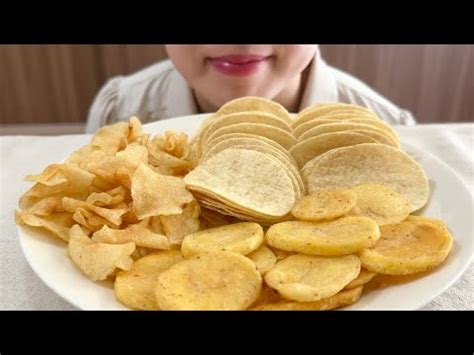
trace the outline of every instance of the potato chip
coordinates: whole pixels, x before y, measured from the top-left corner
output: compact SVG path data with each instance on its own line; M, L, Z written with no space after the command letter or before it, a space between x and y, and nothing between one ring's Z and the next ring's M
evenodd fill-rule
M262 279L253 262L241 254L225 251L200 254L174 265L159 275L155 293L159 307L164 310L236 310L248 308L258 297L261 289Z
M96 231L100 229L105 225L115 228L118 226L108 220L104 218L99 216L92 212L81 207L77 207L72 216L73 220L82 226L92 231Z
M406 219L411 210L409 201L403 196L394 190L388 187L376 184L364 184L362 185L357 185L350 190L357 195L357 203L354 207L348 214L354 216L363 216L373 219L379 226L398 223Z
M445 223L442 221L438 219L424 216L410 215L403 221L408 222L415 222L413 223L423 222L430 223L436 225L438 228L445 229L449 231Z
M72 218L71 213L64 212L60 213L56 213L46 216L37 216L27 212L19 211L15 211L15 220L17 224L21 224L30 226L43 228L47 230L64 241L68 241L69 237L69 228L74 224L74 220Z
M263 276L276 264L277 260L276 256L273 253L270 248L262 244L260 247L247 255L247 257L253 261L261 275Z
M199 231L200 225L199 218L200 212L200 208L196 200L192 200L183 210L182 214L175 215L163 216L159 217L165 233L168 238L171 245L173 246L177 246L181 245L183 238L188 235Z
M128 143L132 142L138 138L143 135L143 129L140 121L138 117L134 116L133 116L129 119L128 126L128 132L127 139Z
M225 134L238 133L251 134L265 137L276 142L286 149L288 150L297 143L296 138L291 133L279 128L265 124L257 123L239 123L223 127L217 130L211 134L208 138L209 142Z
M266 113L272 114L284 120L289 124L291 124L292 120L287 110L283 106L276 102L260 97L256 97L248 96L229 101L225 104L216 112L215 116L219 117L230 114L251 111L258 111Z
M192 163L188 161L174 156L160 149L157 149L147 145L149 156L149 164L152 169L157 172L164 175L182 176L188 173L193 167Z
M170 249L170 244L167 237L164 235L155 233L141 224L133 224L124 229L119 230L117 229L112 229L105 225L99 230L94 233L91 240L97 242L113 244L123 244L129 242L134 242L136 246L144 247L154 249Z
M441 264L447 257L452 247L453 239L447 229L438 226L432 223L428 223L421 221L414 222L404 222L397 224L387 225L380 227L381 233L380 239L374 247L361 252L360 256L363 266L367 269L371 271L383 274L400 275L412 274L429 270Z
M134 203L133 208L136 215L139 219L142 219L153 216L170 215L182 213L184 205L193 201L193 196L186 188L183 180L177 177L162 175L155 172L145 164L140 164L138 168L132 176L132 185L131 192Z
M188 235L182 240L181 251L186 258L198 254L213 251L231 251L245 255L250 253L260 247L263 242L264 237L264 233L262 228L259 224L250 222L243 222L209 229Z
M299 112L295 119L293 121L292 126L295 130L299 126L312 119L319 118L329 114L336 111L341 112L360 112L361 115L374 115L374 113L364 107L359 106L340 103L334 103L330 104L325 104L323 107L315 105L313 107L309 107Z
M155 136L151 143L153 145L158 149L166 153L179 159L186 159L190 152L190 147L187 135L181 132L177 133L173 131L166 131L164 135L159 135Z
M190 190L209 191L247 209L270 216L279 217L285 216L291 209L295 201L295 194L291 180L286 172L281 169L281 164L274 158L259 152L240 149L226 149L212 157L187 175L184 180Z
M333 219L341 216L347 213L355 206L357 195L350 190L340 189L333 189L335 190L322 191L311 194L304 197L298 201L291 211L292 215L298 219L305 221L316 221Z
M91 146L99 149L105 152L113 154L125 148L127 144L127 139L129 132L129 122L119 122L114 124L113 124L102 127L96 132L91 141Z
M200 230L204 230L229 224L231 223L232 217L227 215L224 215L218 212L211 209L201 207L200 218Z
M79 225L74 225L70 230L69 237L68 252L71 258L81 271L93 281L104 280L118 268L124 270L129 270L133 264L133 260L130 256L135 249L135 244L132 242L118 245L114 244L98 243L91 241L83 231Z
M344 217L332 221L315 223L296 221L288 221L272 225L268 230L266 234L266 243L272 247L288 251L314 255L345 255L359 252L375 245L380 236L380 232L377 225L373 220L363 217Z
M364 287L360 286L348 290L344 290L330 297L322 299L318 301L310 302L278 302L259 305L251 309L258 310L284 310L295 311L300 310L304 311L317 310L330 310L339 308L356 303L360 298Z
M284 300L281 296L277 291L270 287L265 283L263 283L262 286L260 294L256 301L253 303L250 309L257 309L268 304L271 304L278 303Z
M67 179L61 171L62 164L52 164L45 168L41 174L31 175L26 176L25 180L40 183L47 186L55 186L63 183L67 183Z
M89 211L94 213L110 222L114 226L119 227L122 222L122 216L127 212L128 208L118 208L110 209L97 206L87 202L68 197L63 197L62 202L62 206L66 211L74 213L77 208L82 208Z
M350 282L343 290L347 290L355 288L363 285L367 283L373 279L377 274L377 273L372 272L362 268L357 278Z
M21 202L19 207L23 209L30 213L39 216L46 216L50 215L54 213L63 212L65 211L62 205L62 195L54 195L52 196L46 197L39 200L31 206L23 206L28 208L23 208Z
M310 160L305 164L301 170L301 173L305 180L307 181L308 178L311 173L312 170L317 164L321 159L323 157L333 151L334 150L331 150L318 156Z
M409 200L411 207L411 212L420 209L426 204L429 194L428 180L423 169L415 160L405 153L395 148L379 144L361 144L353 146L340 148L327 154L317 163L317 167L312 170L307 180L309 192L339 188L350 188L357 185L370 183L383 185L393 189Z
M145 310L155 310L159 309L155 296L155 288L158 276L164 271L168 269L173 265L183 260L182 254L178 251L160 251L148 255L134 262L131 269L127 271L121 271L117 274L114 285L115 296L119 302L132 309Z
M123 201L124 197L122 194L111 195L111 194L104 192L99 192L101 193L94 192L89 195L86 200L86 203L101 207L113 207L113 206L118 204Z
M338 148L357 145L363 143L377 143L373 138L353 132L334 132L332 133L327 133L317 136L308 138L308 139L301 141L290 149L290 152L300 168L301 168L309 161L315 157L333 149Z
M277 290L284 298L301 302L314 302L334 295L343 289L346 285L357 277L360 271L361 264L359 258L353 255L334 257L311 256L299 254L290 256L279 262L265 275L265 282L271 287Z

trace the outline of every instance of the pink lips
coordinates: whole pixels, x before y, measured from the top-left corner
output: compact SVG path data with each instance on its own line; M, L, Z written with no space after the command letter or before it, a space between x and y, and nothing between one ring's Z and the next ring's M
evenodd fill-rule
M237 76L245 76L250 75L258 71L262 64L266 62L269 57L264 56L252 55L228 55L219 57L209 58L209 61L214 68L221 73L226 75Z

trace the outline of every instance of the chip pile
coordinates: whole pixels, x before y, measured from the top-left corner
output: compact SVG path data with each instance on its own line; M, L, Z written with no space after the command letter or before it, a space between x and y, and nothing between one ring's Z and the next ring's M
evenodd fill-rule
M20 199L16 217L17 224L39 227L67 243L70 258L91 281L113 280L116 299L130 309L151 310L243 310L329 310L353 304L361 297L364 287L377 279L419 274L436 267L445 260L451 250L453 238L443 221L410 214L426 205L429 195L428 180L421 166L400 148L400 141L394 130L366 108L340 103L317 104L302 111L294 118L279 104L261 98L247 97L229 102L205 121L190 143L184 133L169 132L153 137L143 132L138 118L101 128L87 145L76 151L63 163L50 165L41 174L28 176L27 180L36 183Z

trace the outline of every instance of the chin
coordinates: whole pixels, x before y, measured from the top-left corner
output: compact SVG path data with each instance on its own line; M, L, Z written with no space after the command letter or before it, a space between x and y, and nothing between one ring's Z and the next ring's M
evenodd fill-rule
M249 96L257 96L261 97L268 98L267 96L254 88L237 88L233 90L226 90L226 92L222 92L216 93L215 97L216 99L213 105L220 107L229 101L242 97Z

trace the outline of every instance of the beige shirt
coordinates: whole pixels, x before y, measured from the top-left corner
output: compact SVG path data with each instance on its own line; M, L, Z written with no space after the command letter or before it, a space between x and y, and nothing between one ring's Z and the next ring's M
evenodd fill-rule
M110 79L100 90L93 103L89 113L86 129L86 133L92 133L105 124L126 120L135 115L139 117L143 123L169 118L199 113L191 89L185 80L175 68L170 60L166 60L127 76L120 76ZM358 79L325 63L318 50L311 64L310 71L300 106L300 110L312 104L323 102L339 102L356 104L367 107L373 111L382 119L391 124L412 125L416 123L411 113L398 107Z

